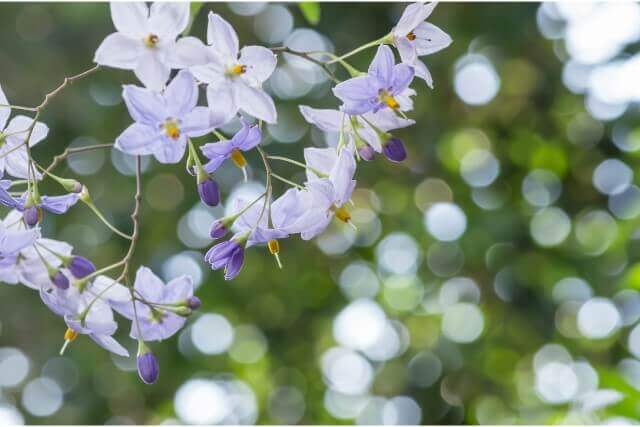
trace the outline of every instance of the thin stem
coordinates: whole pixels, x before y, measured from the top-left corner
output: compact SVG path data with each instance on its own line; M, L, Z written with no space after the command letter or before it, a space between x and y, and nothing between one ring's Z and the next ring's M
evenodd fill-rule
M136 156L136 192L134 198L134 202L135 204L134 209L131 215L131 219L133 224L133 231L131 236L131 240L128 251L122 261L124 265L121 275L117 280L117 282L123 281L122 279L127 277L130 266L130 262L135 250L136 244L140 234L139 217L140 211L142 190L141 179L141 163L140 156Z
M68 86L76 81L84 78L90 75L99 70L100 65L95 65L95 66L74 76L65 77L63 81L60 85L50 92L46 94L42 102L37 106L31 110L38 113L44 109L52 99Z
M328 175L319 171L316 169L305 164L289 158L280 156L274 156L270 155L266 157L269 159L283 161L288 163L293 164L302 168L307 169L311 171L319 177L327 177Z
M121 231L111 224L95 205L91 202L84 202L91 210L101 222L102 222L112 231L121 237L131 241L132 237Z
M268 161L268 157L265 151L258 145L256 147L264 164L266 176L266 189L265 200L264 204L254 228L255 229L261 221L265 212L268 207L268 224L271 225L271 208L272 186L271 175L272 177L272 171L270 165Z
M101 149L105 149L114 147L112 143L106 143L104 144L99 144L79 147L71 148L66 148L61 154L54 156L53 160L47 167L43 172L47 173L51 172L57 165L68 157L74 154Z
M328 65L331 63L326 63L311 56L309 53L296 51L286 46L276 47L270 49L275 53L287 53L304 59L321 67L330 78L330 79L336 83L340 83L341 82L335 75Z
M385 36L385 37L378 39L363 45L335 59L328 62L327 64L332 64L338 62L356 54L369 48L377 46L385 42L388 37L389 36Z
M301 189L305 188L304 187L279 175L272 173L272 177L277 179L296 188Z

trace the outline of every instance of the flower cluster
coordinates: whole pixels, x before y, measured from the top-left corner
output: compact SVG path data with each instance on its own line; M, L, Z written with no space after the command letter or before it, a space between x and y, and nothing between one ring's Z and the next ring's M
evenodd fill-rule
M229 160L247 176L247 152L256 151L266 169L265 191L256 200L237 200L231 214L216 220L209 231L212 240L227 239L213 245L203 257L213 270L223 269L226 281L238 276L242 268L247 248L264 244L280 266L280 240L296 235L307 241L321 234L334 219L352 225L349 204L356 185L355 177L358 160L373 161L377 152L393 162L401 162L408 156L404 143L390 132L415 124L407 115L412 109L416 91L410 87L416 76L432 85L431 75L419 58L447 47L452 41L443 31L425 21L436 5L419 3L408 6L397 24L386 36L340 57L327 52L319 54L296 52L286 47L269 49L261 46L240 46L238 35L226 20L213 12L208 15L206 42L183 34L191 21L189 3L111 3L111 14L116 31L106 37L95 53L96 67L67 79L35 108L10 105L0 88L0 179L0 204L11 210L0 225L0 280L10 284L21 284L38 291L45 305L65 321L64 349L81 333L112 353L128 357L128 350L113 338L118 328L114 312L131 322L130 337L138 341L137 371L145 384L157 381L160 367L147 343L167 339L181 329L190 315L200 306L191 277L183 276L165 283L146 267L139 267L133 281L129 277L131 260L139 235L141 184L140 156L151 155L162 164L184 163L187 171L195 177L195 189L206 206L217 206L222 196L213 175L224 162ZM66 150L45 168L31 157L31 147L45 139L49 128L37 120L49 101L72 81L87 77L103 66L133 71L143 86L125 85L121 94L133 122L116 137L114 143ZM323 131L340 134L337 146L304 149L304 162L266 153L263 147L262 123L276 123L278 119L275 103L262 86L276 69L278 54L296 55L321 65L337 83L332 92L342 104L335 110L299 106L303 118ZM132 233L125 233L113 226L94 204L88 189L78 181L52 174L61 159L80 152L112 147L137 158L136 189ZM112 231L129 242L129 249L122 259L99 269L87 258L74 253L71 244L42 237L40 225L47 214L62 215L77 204L84 204ZM272 160L288 162L305 169L307 179L301 185L273 173ZM366 73L356 70L345 59L372 46L378 49ZM66 193L58 195L40 195L38 183L44 179L56 181ZM240 129L229 138L217 130L235 120ZM347 71L350 78L340 82L330 69L336 63ZM274 195L274 178L290 186L279 196ZM9 121L13 109L33 113L33 117L17 114ZM198 105L201 87L206 94L207 105ZM121 271L114 279L104 274L114 270ZM392 47L397 49L401 62L397 63Z

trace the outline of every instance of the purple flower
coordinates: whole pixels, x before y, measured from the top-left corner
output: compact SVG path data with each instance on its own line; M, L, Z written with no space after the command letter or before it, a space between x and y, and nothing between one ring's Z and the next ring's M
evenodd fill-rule
M96 268L94 264L88 259L84 257L80 256L73 256L70 261L67 267L68 267L73 276L80 279L85 277L95 272Z
M29 160L27 152L27 148L24 143L28 135L28 130L33 122L33 119L23 115L18 115L9 121L11 110L9 107L0 107L0 178L5 172L13 177L25 179L30 178L29 169ZM46 138L49 130L47 126L40 122L36 122L29 140L29 146L32 147ZM6 105L10 104L0 86L0 104ZM35 175L38 180L42 177L36 170Z
M362 143L357 149L360 158L361 158L366 161L370 161L374 160L375 156L375 151L372 146L366 143Z
M388 46L381 45L378 50L369 68L367 75L353 78L338 84L333 90L334 94L343 101L342 110L348 114L355 115L364 114L371 111L376 112L385 108L390 108L394 110L400 109L401 105L396 98L407 90L414 76L413 68L405 64L395 64L393 53Z
M139 376L144 383L148 384L152 384L157 381L159 374L159 365L155 356L142 342L137 357L137 368Z
M417 77L424 79L430 87L433 87L433 82L430 74L425 64L418 59L418 57L432 54L441 50L449 46L452 42L451 37L435 25L424 22L430 15L438 2L433 2L428 4L420 3L415 3L407 6L397 24L391 32L391 36L393 44L398 50L403 63L413 67Z
M17 199L9 194L7 190L9 187L8 181L4 180L0 182L0 204L13 209L23 212L25 223L31 227L41 221L42 210L55 214L62 214L67 212L79 199L78 194L74 193L58 196L40 196L38 200L34 200L25 193Z
M172 81L162 94L131 85L125 85L123 91L123 97L129 112L135 123L128 127L116 140L115 145L120 151L133 155L153 155L160 163L177 163L183 157L188 138L202 136L208 133L216 126L220 124L218 118L214 117L206 107L197 107L198 95L198 87L192 75L186 71L181 71Z
M401 162L405 160L407 155L404 145L400 139L393 137L386 141L383 145L383 152L386 157L390 160L396 162Z
M225 275L225 280L230 280L236 277L239 273L242 267L244 260L244 248L247 238L246 233L234 235L230 240L214 245L206 254L204 260L211 265L212 270L216 270L224 267Z
M217 206L220 201L220 191L217 183L211 177L207 176L202 182L197 183L197 188L200 198L202 202L209 206Z
M242 169L246 166L246 160L240 152L250 150L257 146L261 141L262 135L260 128L258 126L247 123L243 121L241 129L229 140L206 144L201 147L201 151L210 161L203 166L207 173L212 173L218 169L226 159L231 158L236 166Z
M216 220L212 224L209 234L212 239L218 239L224 236L228 233L230 224L234 222L236 218L224 218Z
M192 310L196 310L200 308L201 304L201 300L197 297L196 296L192 296L187 299L187 307L188 307Z
M191 277L184 275L170 281L166 284L147 267L141 266L137 271L134 286L134 292L136 299L134 311L129 290L124 286L105 276L100 276L95 279L90 289L95 293L104 292L104 296L114 310L132 321L130 336L147 341L157 341L169 338L182 328L186 320L185 315L189 314L191 310L185 310L188 306L188 301L193 295L193 281ZM136 312L138 317L137 322L135 318Z
M277 61L276 57L272 51L264 47L258 46L246 46L240 50L238 36L230 24L218 15L210 12L208 16L207 42L209 46L206 49L207 65L197 65L190 68L196 78L208 84L207 93L208 106L214 111L224 112L228 121L240 111L270 123L275 123L277 119L277 113L273 100L261 87L264 81L268 79L275 69Z
M70 284L69 280L63 272L59 270L53 270L50 277L53 284L59 289L64 290L68 289Z

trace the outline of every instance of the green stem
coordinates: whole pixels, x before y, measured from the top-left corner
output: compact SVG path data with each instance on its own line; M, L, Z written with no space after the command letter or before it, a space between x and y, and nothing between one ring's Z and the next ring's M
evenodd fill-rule
M385 37L378 39L363 45L333 60L328 62L327 64L331 64L340 61L356 54L360 52L379 45L384 43L389 40L389 36L385 36Z
M324 178L324 177L328 177L328 174L323 173L314 168L311 167L305 164L289 158L280 156L274 156L271 155L267 156L268 159L284 161L295 165L311 171L319 177Z

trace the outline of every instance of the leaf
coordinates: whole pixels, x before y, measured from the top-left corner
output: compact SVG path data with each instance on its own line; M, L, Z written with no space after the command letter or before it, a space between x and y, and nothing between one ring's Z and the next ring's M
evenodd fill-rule
M320 21L321 11L320 4L317 2L299 2L299 7L304 17L309 23L313 25L317 25Z
M188 25L184 32L182 34L183 36L187 36L190 32L193 24L200 10L204 4L203 2L192 2L190 5L190 20Z

